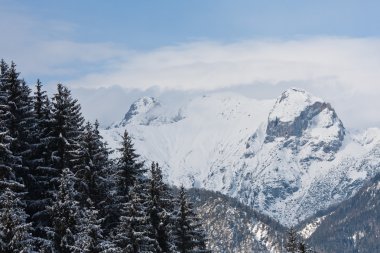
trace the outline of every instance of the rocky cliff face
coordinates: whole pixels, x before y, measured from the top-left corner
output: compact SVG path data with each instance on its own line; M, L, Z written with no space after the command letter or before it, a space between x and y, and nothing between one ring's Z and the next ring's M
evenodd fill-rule
M280 139L284 142L284 147L290 147L296 151L300 149L308 149L316 155L304 158L305 162L311 159L333 159L335 154L342 145L345 134L345 130L342 123L331 106L331 105L313 96L302 90L291 89L284 92L277 100L272 110L269 115L267 124L265 142L268 143ZM318 154L322 152L329 155Z
M120 135L126 128L133 137L137 150L144 159L156 161L162 165L167 179L170 183L177 185L183 184L188 187L196 187L219 191L263 212L286 225L298 223L318 211L349 198L380 169L380 130L373 129L354 135L346 131L340 119L330 104L302 90L296 89L289 89L279 96L277 100L255 100L231 93L212 94L194 98L177 106L153 99L138 101L133 105L122 122L101 133L114 149L119 145Z

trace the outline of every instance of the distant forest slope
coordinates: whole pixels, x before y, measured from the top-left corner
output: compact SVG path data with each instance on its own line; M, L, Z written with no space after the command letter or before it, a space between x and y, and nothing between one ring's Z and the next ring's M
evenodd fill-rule
M189 192L190 199L194 204L204 223L204 227L208 234L209 238L209 248L215 252L228 253L239 252L243 253L247 252L281 252L281 248L284 248L285 240L286 228L271 218L256 211L242 204L235 199L216 192L199 189L191 189Z
M356 252L369 253L380 252L380 173L362 188L355 196L324 212L319 213L318 215L299 226L304 227L308 222L311 223L321 217L324 217L323 220L307 240L309 244L315 247L321 253L339 252L352 253Z

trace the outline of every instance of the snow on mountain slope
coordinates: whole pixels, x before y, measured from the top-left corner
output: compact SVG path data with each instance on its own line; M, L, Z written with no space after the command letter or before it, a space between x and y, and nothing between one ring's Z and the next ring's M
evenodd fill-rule
M229 94L219 94L215 95L204 96L193 99L183 106L178 108L167 108L163 102L156 108L147 110L143 108L133 110L147 112L142 114L135 114L133 119L128 119L131 123L126 123L125 119L114 127L101 132L111 147L118 147L121 135L126 127L134 138L136 148L143 157L149 160L157 161L167 169L169 182L177 185L183 183L187 186L203 187L204 181L207 177L209 172L206 168L210 168L214 164L235 155L237 159L245 149L244 143L266 117L274 101L256 101L240 96ZM135 109L136 105L145 106L141 101L150 98L141 98L130 107Z
M237 198L242 202L258 209L287 225L297 223L318 211L352 196L364 182L374 175L380 166L380 129L370 129L362 134L353 135L347 132L331 105L303 90L289 89L276 100L256 100L231 93L222 93L193 98L175 105L145 97L135 102L121 122L101 132L112 148L118 147L121 135L126 128L133 136L136 148L144 159L156 161L162 165L168 181L173 184L197 187L218 191Z

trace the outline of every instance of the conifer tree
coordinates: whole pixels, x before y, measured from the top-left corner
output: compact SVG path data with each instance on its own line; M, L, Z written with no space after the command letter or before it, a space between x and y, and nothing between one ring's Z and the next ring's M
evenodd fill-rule
M52 222L49 215L48 207L52 205L54 196L56 193L56 186L52 183L52 179L57 177L56 171L51 167L52 165L50 157L51 153L49 149L49 144L51 139L50 135L51 131L51 105L48 97L41 83L38 79L36 85L36 90L33 97L33 103L35 122L35 129L33 147L33 151L30 158L29 184L28 191L26 195L27 207L26 211L30 217L30 220L33 224L33 235L39 238L39 242L38 249L41 251L52 248L53 243L48 236L48 232L52 230Z
M58 175L66 168L75 168L80 162L80 143L79 145L80 138L83 132L83 124L84 120L81 114L81 108L77 100L72 98L71 93L68 89L61 84L57 84L57 93L53 96L52 111L52 131L50 135L52 137L49 144L52 151L51 157L53 166L57 171Z
M154 238L152 231L152 225L150 221L150 217L147 211L148 207L148 198L147 193L144 189L144 182L135 183L134 187L130 188L129 197L129 201L123 204L121 212L120 221L118 225L111 235L112 241L117 245L119 252L128 252L132 253L143 252L155 252L158 245L157 241Z
M92 205L91 200L88 200L90 207L86 207L82 208L81 216L76 227L78 232L74 235L75 243L72 251L80 253L99 253L112 248L112 246L110 242L104 239L104 235L101 226L101 219L98 218L98 212Z
M53 222L53 229L52 233L54 245L55 249L59 252L63 253L67 253L71 252L74 248L75 238L77 231L77 227L79 223L80 216L80 212L79 203L75 200L76 194L74 186L75 180L75 175L67 168L63 170L60 182L58 194L54 203L51 207L50 212L51 218Z
M137 180L142 177L142 176L145 171L143 168L144 163L139 161L139 156L136 152L130 136L126 130L122 138L122 145L119 151L121 153L121 157L117 160L116 165L117 170L116 173L116 178L118 186L119 192L121 194L127 194L130 187L132 187Z
M79 184L78 189L81 195L81 202L85 204L87 199L90 199L96 208L100 208L100 205L106 197L107 185L106 178L110 163L108 157L110 153L102 139L99 133L98 127L99 127L97 120L94 126L88 122L86 125L80 141L81 149L81 163L77 166L77 170L76 174L79 180Z
M119 221L120 216L120 212L122 205L128 201L128 196L130 187L132 187L136 181L142 178L145 171L143 167L144 163L139 161L139 156L140 155L136 154L134 146L132 140L127 131L125 131L122 137L122 143L121 147L119 151L121 155L116 161L113 167L112 177L110 180L114 182L114 190L110 192L107 203L105 207L105 211L107 215L105 222L107 229L116 225Z
M173 206L172 202L173 198L167 185L163 182L162 173L161 169L157 163L152 162L150 172L151 176L149 184L149 212L151 220L154 233L154 238L158 243L157 252L174 252L175 246L173 232L174 225L175 219L173 216Z
M27 215L26 214L19 198L14 191L9 188L5 188L0 195L0 252L5 253L10 253L23 252L27 253L32 252L35 244L36 244L36 240L31 234L31 224L26 222Z
M13 138L10 147L13 154L20 157L22 161L19 166L14 166L16 177L21 178L28 188L30 179L29 177L30 157L33 150L33 139L35 131L35 124L34 120L32 99L30 95L30 89L23 80L19 79L19 74L16 69L16 65L12 62L11 66L7 71L6 80L3 84L4 91L8 94L7 101L11 116L6 123L9 131L9 135Z
M19 252L23 250L25 251L32 248L28 246L31 242L32 238L29 233L30 225L26 223L26 216L20 199L16 194L16 192L20 192L24 190L24 185L17 181L14 168L20 168L21 162L21 158L13 154L11 147L15 140L11 136L9 128L13 119L13 117L11 109L13 105L9 102L10 93L8 91L9 79L9 69L7 64L1 59L0 66L0 151L0 246L1 252Z
M21 190L24 186L16 181L16 175L15 177L14 167L18 166L20 162L19 158L13 155L12 151L10 150L10 146L13 140L9 133L7 122L11 116L10 110L7 99L8 95L7 92L2 90L0 85L0 189L1 191L8 187L13 189L17 188ZM2 60L1 65L1 72L6 68L5 64ZM1 80L5 79L4 78L3 72L1 74Z
M148 253L191 252L206 252L204 232L182 188L178 203L179 207L174 209L173 197L168 187L163 181L161 168L156 163L152 163L149 179L145 177L144 164L136 152L130 136L126 130L123 136L119 159L112 161L108 158L110 153L99 132L98 121L93 125L89 123L83 126L84 121L78 101L72 98L71 92L59 83L51 103L38 79L33 98L29 88L20 77L13 62L10 67L1 59L0 65L0 252L36 252L83 253L144 252Z
M293 226L291 226L288 232L286 246L285 244L286 250L290 253L297 253L298 251L298 245L299 247L297 235L296 231Z
M188 201L185 190L182 185L179 192L179 196L177 201L179 206L177 210L176 219L177 217L175 232L176 240L176 244L177 248L180 253L199 253L210 252L206 247L206 234L203 228L202 228L200 219L197 216L192 207L192 204Z
M31 195L32 195L37 199L44 199L47 195L43 193L49 193L49 183L52 169L51 166L49 146L51 129L51 107L46 91L42 90L42 86L41 81L37 80L36 88L36 92L34 93L33 102L35 121L35 130L34 139L35 137L34 147L35 147L31 157L31 162L33 165L31 168L31 173L30 173L33 177L33 189L29 189ZM40 196L42 194L45 196Z

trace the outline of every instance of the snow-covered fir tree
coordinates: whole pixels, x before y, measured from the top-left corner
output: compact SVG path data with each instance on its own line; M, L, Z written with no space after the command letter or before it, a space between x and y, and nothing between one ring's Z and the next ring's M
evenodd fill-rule
M31 223L26 223L27 215L24 210L24 206L22 204L20 199L14 191L9 188L7 188L1 192L0 197L0 252L5 253L17 253L21 252L26 253L35 252L33 247L37 244L37 240L32 236L31 231Z
M48 232L52 230L52 222L49 215L48 207L52 205L54 196L57 189L55 184L53 184L52 179L57 178L57 172L52 168L51 153L49 148L51 128L51 105L48 97L42 86L41 82L37 79L33 100L35 123L34 143L33 144L34 148L30 158L29 180L28 191L26 195L27 211L28 215L30 215L30 220L33 224L33 235L39 238L38 250L40 251L51 248L53 243L48 236Z
M157 252L158 242L154 239L153 228L150 219L149 213L147 212L149 203L146 189L143 189L146 183L142 182L135 183L134 187L131 187L129 193L129 201L123 204L121 211L120 222L114 231L113 229L111 236L112 240L116 245L119 252L127 252L131 253L144 252Z
M7 187L14 189L17 188L21 190L24 186L16 181L16 175L15 177L14 167L19 166L21 159L13 155L12 151L10 150L10 146L13 140L9 133L9 129L7 123L10 117L11 117L10 108L8 104L8 93L5 91L4 84L6 77L7 66L5 62L1 59L0 67L1 71L0 80L0 190L3 190Z
M7 103L9 106L9 112L11 116L6 122L9 131L9 135L13 138L10 147L13 154L20 157L22 161L19 166L14 166L16 177L23 181L28 188L29 184L29 169L31 165L30 158L34 148L33 144L35 131L35 118L33 112L33 103L30 95L31 91L24 81L19 78L19 74L16 69L16 65L12 62L11 66L4 73L2 84L2 88L7 94Z
M99 213L95 208L90 200L88 200L88 207L81 208L80 218L76 227L77 232L74 236L75 241L73 249L73 252L80 253L96 253L105 252L114 248L110 241L105 240L104 234L103 230L101 226L102 221L99 217Z
M193 208L186 195L185 188L181 186L178 197L177 202L176 218L175 235L177 250L181 253L201 253L210 252L206 247L206 233L202 227L200 218L198 218Z
M22 160L19 156L15 156L11 150L11 146L14 140L10 134L9 125L12 117L11 108L9 104L9 94L7 90L7 85L9 81L8 65L1 59L0 66L0 129L0 189L4 189L8 187L15 189L16 186L19 190L20 189L24 188L24 185L19 183L16 181L15 168L20 168Z
M80 217L81 217L79 203L74 199L77 195L74 186L76 180L74 174L67 168L63 170L60 180L59 190L56 198L54 204L50 208L50 213L53 225L52 237L54 244L54 248L59 252L66 253L73 252L75 240L75 235L76 235Z
M132 140L127 131L125 131L122 137L121 147L119 150L120 156L115 162L112 171L111 179L110 179L113 183L114 189L108 195L108 200L105 206L105 212L107 213L107 217L105 221L107 227L112 227L116 225L119 221L121 215L120 211L122 207L128 200L129 189L133 186L135 182L143 177L145 171L144 167L144 163L140 161L139 156L135 151L135 149Z
M119 151L122 154L116 162L116 178L118 186L119 192L122 194L128 193L129 188L133 186L137 179L141 178L143 174L146 170L143 169L144 163L139 160L139 156L136 152L130 135L125 131L122 137L122 145Z
M97 209L98 209L106 197L107 187L107 172L110 166L110 162L108 157L110 152L107 148L105 143L103 142L98 129L99 125L97 120L94 125L88 122L85 127L80 140L81 154L81 158L80 163L77 167L76 175L78 178L78 190L80 193L81 203L84 204L88 203L87 199L90 199Z
M174 199L169 188L163 181L162 173L161 169L157 163L152 162L150 170L149 191L149 205L148 210L150 217L154 233L154 238L158 243L157 252L175 252L174 234L173 234L175 222L173 200Z
M0 64L0 252L46 252L51 253L88 252L103 253L126 252L178 252L176 248L176 222L178 218L170 189L163 181L161 169L156 162L152 164L149 179L145 174L144 163L135 150L131 137L126 131L122 137L122 145L119 159L109 160L110 152L100 136L98 123L83 125L84 120L80 112L81 108L77 100L73 99L69 90L61 84L57 84L57 92L53 97L51 102L38 79L33 98L30 88L19 76L14 63L9 66L1 59ZM194 232L192 241L198 241Z
M52 110L52 129L50 146L48 147L52 150L51 159L52 157L53 167L60 173L65 168L74 168L80 164L80 157L81 153L80 142L81 135L83 134L83 127L84 119L81 113L81 108L77 100L72 98L70 90L65 87L61 84L57 84L57 93L53 95Z
M45 90L44 92L41 82L37 79L36 90L33 97L35 121L35 142L34 144L35 148L31 158L33 165L30 170L30 173L33 178L33 184L29 191L30 198L32 203L34 199L40 201L49 197L48 195L50 187L50 178L52 169L51 166L49 146L49 133L51 133L51 106ZM30 205L39 205L39 203L33 203ZM40 209L42 207L37 206L33 208Z

